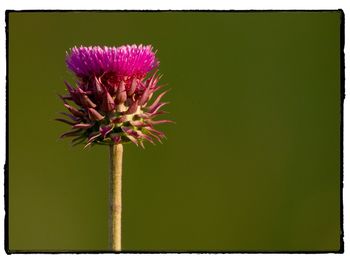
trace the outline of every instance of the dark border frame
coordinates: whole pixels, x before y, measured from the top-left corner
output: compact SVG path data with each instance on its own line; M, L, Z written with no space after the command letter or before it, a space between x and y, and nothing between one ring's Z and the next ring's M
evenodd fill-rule
M5 10L6 51L6 159L4 167L4 198L5 208L4 229L5 233L4 238L4 243L5 251L8 255L13 254L65 254L69 253L80 254L90 254L114 253L161 254L180 253L192 254L196 253L207 254L213 253L220 254L277 254L321 254L325 253L344 254L344 224L343 201L344 175L344 123L344 110L345 88L345 55L344 51L345 35L345 19L344 11L341 9L305 10L254 10L58 10L42 10L37 9L33 10ZM101 13L120 12L215 12L213 13L222 12L251 13L264 12L338 12L340 13L340 69L341 67L340 76L341 83L340 90L340 144L340 216L340 247L338 251L251 251L177 251L179 252L171 251L123 251L119 252L107 251L62 251L58 252L52 251L32 251L10 250L9 247L9 187L9 75L9 13L19 13L60 12L97 12Z

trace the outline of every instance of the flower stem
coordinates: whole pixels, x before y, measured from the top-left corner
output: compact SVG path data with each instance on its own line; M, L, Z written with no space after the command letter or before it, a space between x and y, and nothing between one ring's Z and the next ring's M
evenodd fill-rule
M121 225L122 203L122 168L123 148L123 144L117 144L115 145L110 145L110 168L109 191L109 202L110 206L109 211L109 231L110 235L109 239L110 249L113 251L121 252Z

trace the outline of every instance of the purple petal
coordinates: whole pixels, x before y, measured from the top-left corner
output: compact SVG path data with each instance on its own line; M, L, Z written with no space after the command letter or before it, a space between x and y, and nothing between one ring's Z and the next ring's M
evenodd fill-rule
M80 118L74 116L68 113L64 112L61 112L59 113L68 117L74 121L78 121Z
M148 134L155 138L161 143L162 143L161 138L155 134L149 131Z
M66 100L73 100L73 98L71 96L67 95L68 96L63 96L59 94L58 95L60 99L62 99L63 102L66 103Z
M141 133L140 136L145 139L149 141L150 143L155 144L151 137L143 133Z
M150 119L154 118L156 116L161 115L169 112L163 111L158 111L154 113L152 113L149 117Z
M84 123L78 123L80 124L76 124L72 127L74 128L81 129L87 129L92 127L93 125L94 127L94 124Z
M74 122L72 122L68 120L61 118L56 118L55 120L68 124L71 125L77 124Z
M132 81L131 85L128 91L127 90L127 95L129 96L133 95L136 89L137 89L138 83L138 79L136 78L135 77Z
M66 132L61 135L60 138L75 136L79 136L81 134L81 130L79 129L80 130L75 130Z
M149 106L149 111L152 111L158 104L160 100L169 90L165 90L167 91L162 92L156 99L152 104L152 105Z
M126 127L121 127L121 128L125 134L130 140L131 141L138 146L138 142L136 138L131 134L134 134L132 130Z
M151 108L148 112L151 114L152 114L156 113L159 109L165 105L169 104L169 102L162 102L164 103L160 103L153 107L151 111Z
M165 135L163 132L157 130L152 127L148 126L145 126L147 127L143 127L151 133L154 133L158 135L162 138L166 136Z
M112 112L115 108L115 104L113 99L110 94L106 91L105 94L105 96L103 100L102 107L104 111L108 112Z
M87 95L83 95L81 98L81 102L85 107L90 108L88 107L95 108L96 106L96 104L91 101L88 97Z
M138 102L136 99L136 101L131 104L131 105L125 113L126 114L134 114L137 110L138 106Z
M116 118L110 120L114 123L120 123L125 122L127 117L124 115L122 116L120 116Z
M103 116L98 112L94 109L93 108L89 108L88 110L89 118L92 120L100 121L104 119L105 117Z
M73 107L67 104L64 104L65 107L75 116L80 117L84 116L84 113Z
M148 126L148 124L144 122L140 121L130 121L130 125L131 124L134 126L139 128L142 127Z
M136 114L137 117L144 118L146 119L152 116L152 115L146 112L138 114Z
M64 81L65 85L66 85L67 89L70 93L75 91L74 90L74 89L68 82Z
M71 140L72 147L73 146L75 146L83 142L86 138L87 137L81 136L79 137L77 137Z
M97 94L99 94L99 95L107 91L106 88L107 87L104 87L100 80L100 78L99 80L96 76L94 79L95 80L94 84L95 82L95 86Z
M121 142L121 138L120 135L116 134L110 134L110 136L114 143L117 144Z
M153 125L165 123L175 123L174 121L170 120L159 120L155 121L148 119L147 118L146 122L151 124Z
M125 82L123 81L121 81L117 91L117 95L115 100L117 104L120 104L125 102L127 98L127 94L125 88Z
M79 96L75 89L65 81L66 82L64 82L67 88L67 89L71 96L73 100L76 104L80 106L81 105L80 101Z
M110 125L101 126L99 130L103 138L105 138L109 132L110 133L113 130L114 126L114 124L108 124Z
M100 135L101 137L101 133L99 132L95 132L91 134L90 134L88 139L88 143L89 141L90 143L97 139Z
M150 94L150 89L148 88L146 88L142 94L138 102L140 106L144 106L144 104L148 101Z

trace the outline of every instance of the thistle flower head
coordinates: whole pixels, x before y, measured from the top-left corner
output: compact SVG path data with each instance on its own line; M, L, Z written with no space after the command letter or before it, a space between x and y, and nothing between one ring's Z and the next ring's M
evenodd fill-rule
M156 58L151 46L135 45L128 45L117 47L76 47L72 48L66 59L67 66L77 77L75 88L66 82L68 94L61 97L68 112L61 113L70 119L62 118L56 119L72 126L71 130L65 133L60 137L73 137L73 145L85 142L87 146L94 144L114 144L132 142L143 147L143 141L147 140L153 144L155 139L159 141L165 137L163 133L155 129L154 125L172 121L166 120L153 120L156 116L165 113L160 109L167 103L161 102L161 98L165 95L166 91L162 93L149 105L150 100L155 92L161 88L158 84L160 78L156 71L151 74L149 73L158 67L159 63Z

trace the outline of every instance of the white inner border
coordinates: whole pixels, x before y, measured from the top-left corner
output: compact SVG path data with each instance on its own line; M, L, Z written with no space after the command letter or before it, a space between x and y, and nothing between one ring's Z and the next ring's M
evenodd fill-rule
M6 94L5 90L6 62L5 35L5 10L31 10L35 9L46 10L56 9L65 10L168 10L186 10L190 9L199 10L301 10L343 9L345 15L345 78L350 79L348 62L346 58L350 56L350 26L348 21L350 21L350 1L346 0L259 0L243 0L239 1L233 0L179 0L175 1L163 0L153 0L149 1L141 0L126 0L122 1L114 0L83 1L75 0L1 0L0 4L1 12L0 25L1 23L0 44L0 80L2 84L0 91L0 107L1 111L0 124L1 139L0 154L1 168L5 164L5 146L6 142L5 133L6 120L5 115L5 100ZM105 254L95 255L97 254L23 254L7 255L4 251L4 201L2 196L4 195L3 176L1 174L0 196L0 260L8 259L17 260L57 260L75 258L79 260L93 260L97 258L109 260L131 260L135 258L141 258L147 260L161 260L165 259L170 260L185 259L218 260L249 260L253 259L273 261L283 259L284 261L297 259L302 260L310 259L325 260L350 260L350 228L347 221L350 221L350 201L349 178L347 178L349 166L349 148L350 142L347 138L346 134L349 129L349 119L350 109L348 101L350 97L346 97L344 104L344 193L343 197L344 209L344 226L345 254L180 254L125 254L121 255ZM346 94L348 93L349 84L346 80L345 84Z

